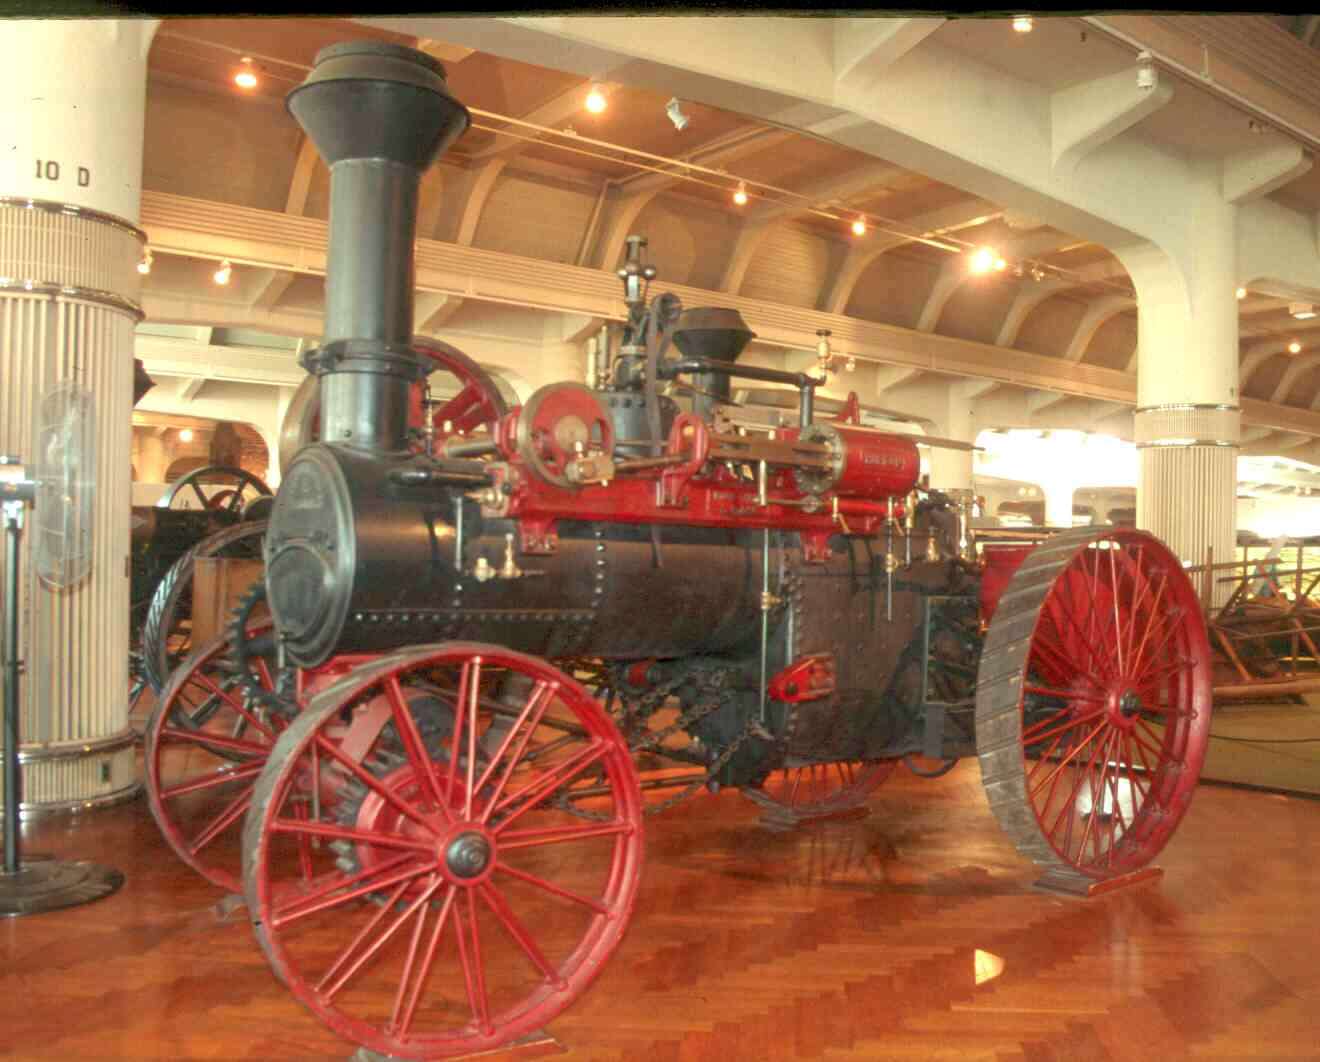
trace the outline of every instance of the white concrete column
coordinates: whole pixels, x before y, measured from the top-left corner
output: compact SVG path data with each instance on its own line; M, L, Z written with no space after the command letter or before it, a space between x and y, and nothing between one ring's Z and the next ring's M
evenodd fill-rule
M1045 500L1044 519L1046 526L1057 528L1072 528L1073 502L1075 487L1073 483L1051 482L1043 485Z
M1138 299L1138 401L1134 421L1135 440L1141 454L1137 500L1137 525L1158 535L1186 562L1202 564L1211 548L1216 562L1233 558L1235 547L1236 460L1240 436L1240 410L1238 402L1238 321L1236 299L1236 208L1223 199L1216 184L1210 182L1185 204L1191 218L1187 251L1179 262L1150 245L1118 251L1134 282Z
M970 443L975 441L972 412L974 399L970 388L978 382L960 380L948 384L945 399L934 420L934 434L950 439ZM931 446L930 451L930 486L938 490L971 489L973 484L973 451Z
M168 463L165 443L162 437L163 429L149 429L142 435L139 450L138 473L138 481L144 483L163 484Z
M39 584L27 549L23 550L20 623L26 668L21 709L24 809L84 808L131 796L137 789L132 731L127 726L128 576L134 325L139 318L140 277L136 270L145 236L139 229L147 53L157 22L142 20L7 21L0 31L0 56L8 85L0 159L0 283L0 450L33 460L34 418L42 397L57 385L73 380L94 395L97 437L93 570L79 586L55 592Z

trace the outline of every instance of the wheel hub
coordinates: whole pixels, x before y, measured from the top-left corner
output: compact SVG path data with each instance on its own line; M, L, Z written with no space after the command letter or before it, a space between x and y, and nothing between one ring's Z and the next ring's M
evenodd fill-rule
M1134 690L1128 690L1121 695L1118 701L1119 711L1124 718L1130 719L1136 716L1142 709L1141 697Z
M460 834L445 847L444 858L445 865L450 874L459 879L468 880L481 876L489 865L493 853L491 845L485 836L477 832L471 831Z

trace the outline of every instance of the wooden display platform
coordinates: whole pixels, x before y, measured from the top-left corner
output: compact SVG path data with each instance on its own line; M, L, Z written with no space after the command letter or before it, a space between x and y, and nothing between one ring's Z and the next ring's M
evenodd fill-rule
M1132 887L1141 884L1155 881L1163 877L1164 871L1158 867L1146 867L1139 870L1102 879L1093 878L1076 872L1059 869L1049 870L1033 884L1034 889L1086 898L1091 898Z

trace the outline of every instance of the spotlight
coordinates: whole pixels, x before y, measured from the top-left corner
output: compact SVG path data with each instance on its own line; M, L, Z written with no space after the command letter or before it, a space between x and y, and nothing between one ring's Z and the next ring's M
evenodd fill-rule
M733 199L734 203L740 206L745 205L748 201L748 197L745 182L740 181L737 188L733 194Z
M185 443L189 443L193 441L194 435L193 430L186 428L179 431L179 440Z
M1003 258L997 257L994 262L994 269L997 271L1003 271L1006 267L1006 262Z
M1013 18L1012 23L1012 27L1016 32L1025 34L1031 32L1033 28L1033 18L1028 15L1018 15Z
M251 57L243 57L239 68L234 77L234 83L244 90L250 90L256 87L258 80L254 71Z
M1312 304L1299 302L1294 302L1289 304L1289 313L1294 319L1303 320L1314 318L1317 314Z
M867 229L865 219L860 216L852 222L851 229L854 235L859 236L865 236Z
M1247 290L1243 287L1238 287L1235 294L1237 299L1241 300L1245 298L1247 294Z
M677 130L682 131L689 124L690 118L682 112L680 100L676 97L670 99L666 106L666 112L671 122Z
M845 365L845 371L852 372L856 370L856 358L851 356L847 358Z
M1150 52L1143 50L1137 56L1137 87L1144 90L1152 90L1157 84L1157 75L1152 56Z
M1290 342L1287 349L1290 354L1297 354L1302 350L1300 342L1293 340L1295 341Z
M228 259L225 259L219 268L214 272L213 277L214 282L219 285L227 285L231 279L232 271L232 266Z
M137 266L137 271L142 275L148 275L151 271L153 261L153 257L150 249L146 249L141 260Z
M969 263L969 269L972 273L982 275L996 268L1003 268L1003 259L990 247L981 247L972 253Z
M593 83L585 102L586 109L593 114L601 114L607 107L607 99L600 85Z

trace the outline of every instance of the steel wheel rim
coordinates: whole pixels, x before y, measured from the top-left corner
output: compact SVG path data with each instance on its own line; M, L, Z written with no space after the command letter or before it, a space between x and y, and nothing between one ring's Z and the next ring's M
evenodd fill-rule
M221 666L229 651L227 638L218 638L198 651L177 669L152 712L144 734L144 757L149 808L165 839L177 856L205 879L231 892L241 891L241 849L236 848L253 788L285 721L243 706L241 691L227 684ZM208 711L189 710L198 698L205 698L215 706ZM263 687L274 688L268 670L258 673ZM179 722L196 714L206 716L202 725ZM268 625L253 630L254 635L269 629ZM180 787L196 785L191 791Z
M453 643L399 653L358 669L314 699L274 750L245 829L244 878L248 904L261 943L276 973L303 1004L336 1032L377 1052L408 1057L445 1057L495 1047L541 1026L567 1007L597 974L624 934L635 900L642 852L641 800L631 759L611 720L577 682L540 660L494 646ZM412 802L412 832L388 835L393 861L366 867L352 858L325 873L288 837L324 829L289 821L302 775L305 792L325 793L320 822L330 822L336 798L325 778L349 770L331 753L327 735L339 729L341 752L356 740L352 722L375 712L387 715L413 782L392 789ZM519 784L554 774L519 774L525 753L542 747L531 737L544 719L564 711L581 726L585 764L566 781L600 780L589 768L600 765L615 813L599 826L573 821L572 829L597 833L547 841L533 838L547 815ZM425 781L426 759L413 754L429 740L420 728L410 738L399 695L409 676L446 670L463 688L474 668L481 693L475 714L463 709L445 747L458 748L456 773L449 770L449 755L432 759L439 781ZM580 892L546 870L533 875L573 896L545 894L546 900L580 913L586 928L565 953L549 920L529 921L522 905L531 886L507 873L506 866L531 874L518 853L560 849L577 864L590 861L583 843L607 846L608 856L596 855L599 891ZM487 680L494 674L521 674L536 683L518 706L513 728L488 760L464 754L486 736ZM487 844L488 860L474 879L455 877L452 848L473 833ZM510 955L523 959L522 979L533 987L507 992L492 979L508 972ZM510 924L520 927L549 966L539 969L531 951L513 935ZM335 827L341 851L357 843ZM355 776L373 796L382 788L378 779L368 787L360 771ZM331 930L339 932L331 946L315 942ZM389 901L364 903L354 889ZM349 717L343 707L356 703L367 706ZM366 926L341 949L352 926ZM379 976L369 990L353 982ZM363 950L379 949L358 968ZM453 800L446 783L457 786L458 803Z
M1063 866L1099 879L1131 871L1149 863L1169 840L1190 803L1206 750L1211 712L1210 656L1199 599L1175 555L1149 534L1127 529L1067 536L1027 558L1008 590L1002 624L998 611L986 647L987 668L978 693L978 737L984 780L996 815L1022 851L1044 865ZM1016 653L1016 672L998 664ZM1028 628L1024 609L1034 604L1036 613Z

